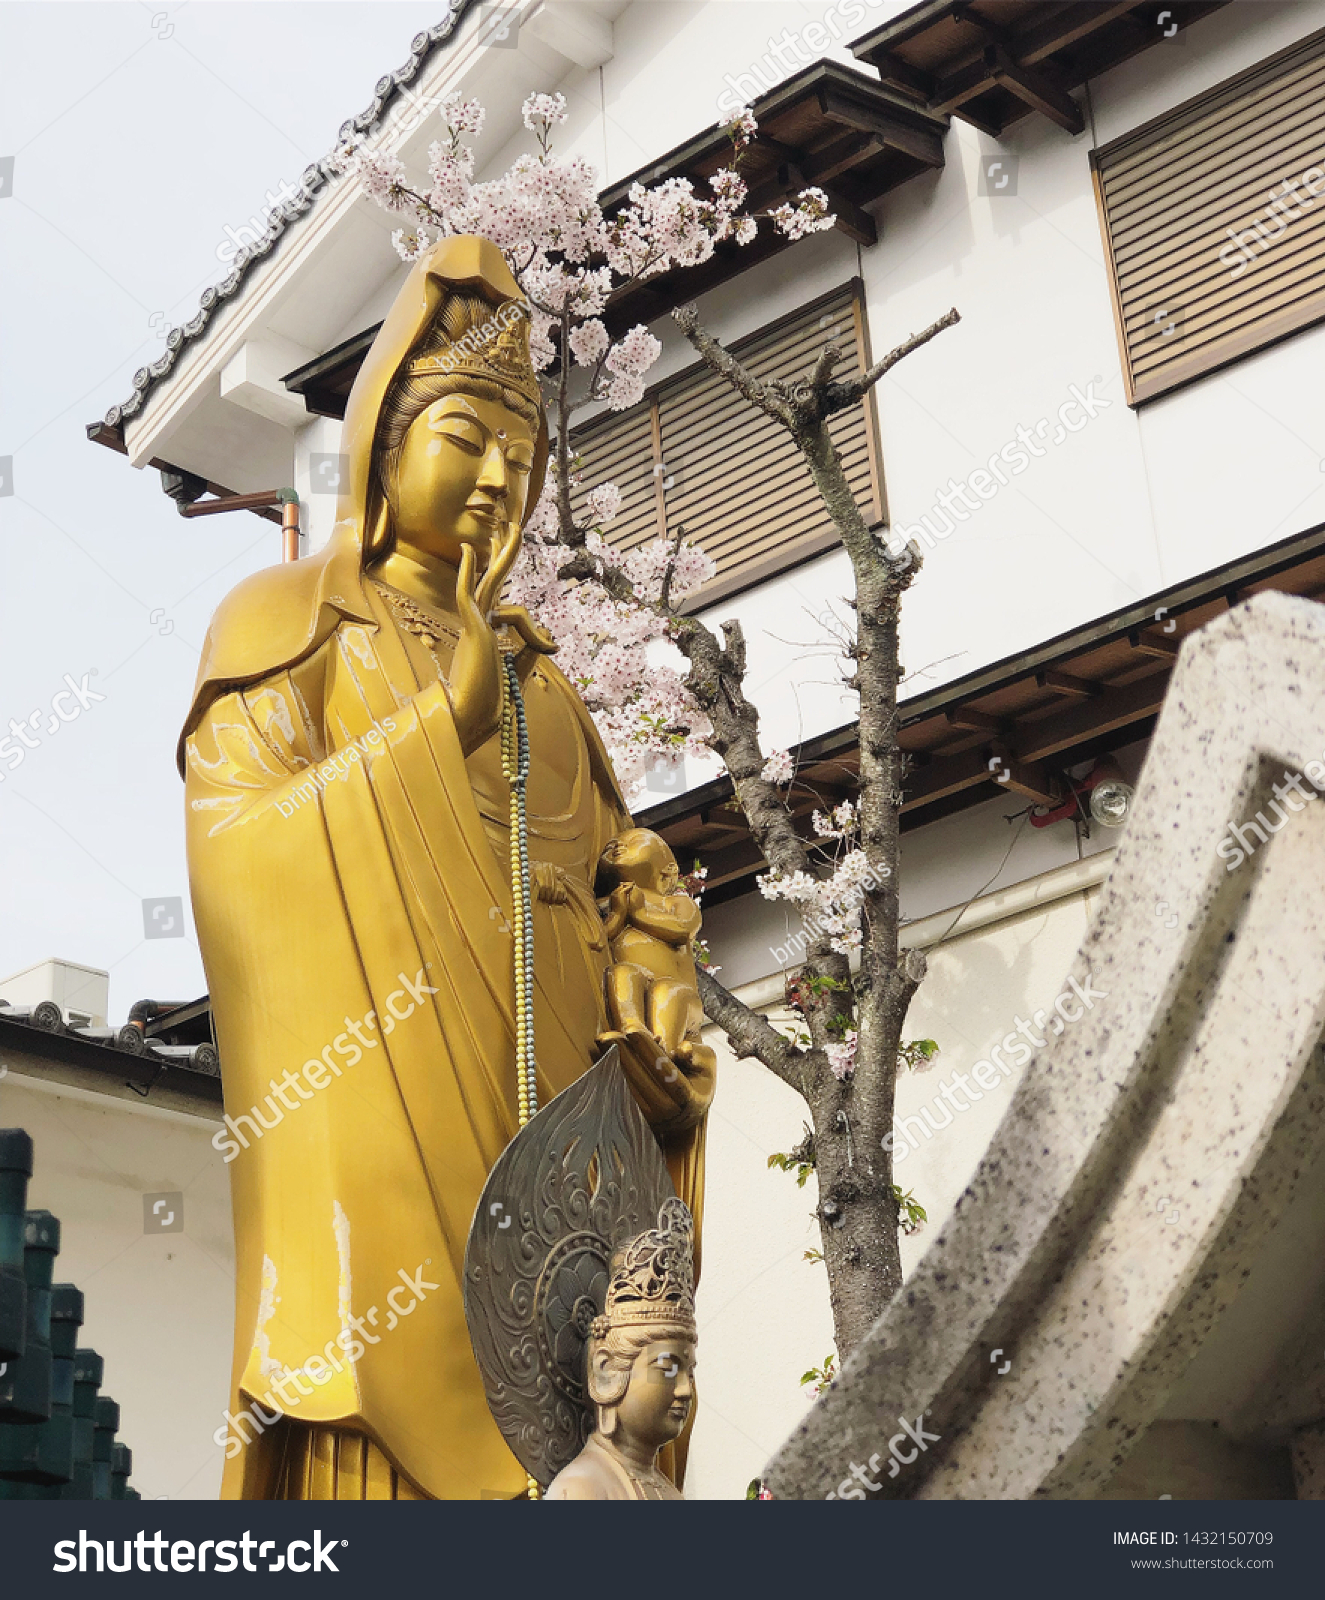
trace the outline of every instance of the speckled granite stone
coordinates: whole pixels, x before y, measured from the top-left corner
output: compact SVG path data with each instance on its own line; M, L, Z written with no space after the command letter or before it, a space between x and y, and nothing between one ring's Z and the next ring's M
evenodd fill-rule
M1100 996L1036 1056L947 1226L841 1374L765 1473L776 1498L825 1498L875 1455L879 1498L1090 1498L1113 1476L1247 1276L1254 1251L1289 1203L1299 1177L1322 1146L1325 1100L1325 800L1283 804L1281 826L1232 871L1229 825L1272 810L1272 785L1325 759L1325 606L1267 593L1210 624L1184 644L1112 871L1071 975ZM913 1452L904 1439L894 1477L887 1476L890 1435L918 1417L938 1441Z

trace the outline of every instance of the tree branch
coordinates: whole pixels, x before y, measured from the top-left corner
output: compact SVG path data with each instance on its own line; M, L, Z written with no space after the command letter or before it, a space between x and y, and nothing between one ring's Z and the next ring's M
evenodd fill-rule
M774 1029L765 1018L737 999L706 970L697 967L698 987L705 1014L711 1022L722 1028L732 1043L738 1057L754 1056L766 1067L804 1097L806 1093L804 1073L806 1058L802 1052Z
M752 374L699 324L697 306L690 304L673 309L672 316L683 333L705 362L725 379L755 406L788 427L792 426L792 413L784 401Z
M859 377L827 386L825 415L829 415L857 401L893 367L908 355L960 321L960 314L954 308L920 333L913 335L882 358ZM816 367L816 382L820 370Z

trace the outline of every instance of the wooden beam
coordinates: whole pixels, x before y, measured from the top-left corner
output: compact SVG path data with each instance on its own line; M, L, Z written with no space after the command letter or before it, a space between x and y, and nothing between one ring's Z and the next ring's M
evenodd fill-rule
M766 150L776 158L779 163L801 164L804 159L804 151L799 148L788 145L769 134L761 127L755 137L754 143L756 147Z
M884 84L906 94L915 96L927 103L933 96L935 85L934 76L913 66L894 53L886 50L881 50L870 58Z
M1160 659L1172 660L1176 657L1181 640L1175 635L1166 635L1154 629L1133 632L1129 636L1129 645L1138 653Z
M1080 108L1070 95L1039 70L1018 64L1001 45L993 45L986 50L986 58L991 70L992 81L1007 89L1017 97L1074 136L1084 131L1084 119Z
M1051 807L1057 804L1061 798L1053 783L1047 768L1041 764L1020 762L1004 745L996 742L991 748L991 754L986 758L987 776L998 786L1025 796L1037 802Z
M1031 769L1093 739L1139 722L1158 713L1164 701L1170 674L1159 670L1139 682L1116 689L1103 689L1100 694L1077 704L1055 716L1038 721L1017 723L1014 735L1001 743L1007 765ZM939 757L906 780L903 811L913 810L989 780L990 746ZM1023 772L1022 783L1030 781Z
M1136 5L1136 0L1095 0L1091 5L1078 5L1017 36L1015 54L1021 65L1031 66L1099 30L1129 11Z
M1102 693L1102 685L1053 669L1046 669L1036 674L1036 681L1039 686L1079 699L1090 699Z
M944 114L968 115L961 109L966 101L988 91L993 85L993 78L983 53L938 81L931 110Z
M1096 698L1079 704L1051 718L1018 726L1014 752L1022 762L1049 759L1089 739L1101 736L1157 714L1164 702L1170 675L1167 671L1159 671L1133 684L1106 691Z
M867 104L833 86L825 85L820 88L818 96L821 111L826 118L862 132L877 134L886 145L909 155L931 167L940 168L945 164L941 129L915 124L921 120L920 114L892 115L879 107Z
M887 147L878 134L862 134L854 130L844 139L836 141L818 155L805 158L799 166L808 184L824 184L851 170L873 155L882 153Z
M945 719L951 726L992 735L998 735L1008 731L1010 726L1007 719L996 717L968 707L960 707L945 712Z
M878 226L870 214L849 200L833 187L822 184L818 185L827 196L835 219L835 227L859 244L866 246L872 246L878 243Z
M975 27L989 43L1002 46L1011 53L1015 53L1015 42L1012 35L1000 24L983 15L974 12L968 0L955 0L952 9L953 20Z
M903 782L904 797L901 810L905 812L940 800L988 780L991 776L986 752L980 748L951 756L937 756L914 776L914 781L910 776Z

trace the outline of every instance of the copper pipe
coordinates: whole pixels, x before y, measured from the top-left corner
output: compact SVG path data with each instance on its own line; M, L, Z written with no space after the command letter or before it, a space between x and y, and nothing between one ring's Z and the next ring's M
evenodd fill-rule
M283 502L283 561L290 562L299 559L300 551L299 501L292 495Z

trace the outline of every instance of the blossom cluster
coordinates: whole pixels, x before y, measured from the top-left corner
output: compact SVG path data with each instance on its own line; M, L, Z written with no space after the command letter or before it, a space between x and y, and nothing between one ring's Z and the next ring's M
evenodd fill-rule
M858 1036L857 1030L848 1027L841 1041L831 1041L824 1047L830 1069L840 1082L851 1076L854 1070L857 1050Z
M701 264L727 239L748 245L758 234L760 219L744 212L747 186L732 166L716 172L702 189L682 177L631 186L624 205L609 217L598 202L598 173L584 157L558 155L552 148L554 130L567 120L566 98L559 94L531 94L522 105L523 122L536 144L498 178L476 182L473 141L484 127L484 106L453 92L440 105L441 136L429 146L426 182L413 177L398 155L360 145L344 157L358 171L366 195L403 220L392 241L401 258L412 262L442 238L460 234L486 236L501 249L530 307L530 357L540 373L559 363L581 370L576 404L599 403L620 411L638 402L663 346L642 324L613 339L603 318L610 297L622 288L673 269ZM587 701L627 789L658 753L700 753L711 730L676 667L662 660L671 623L662 600L677 601L712 577L714 563L692 545L659 540L628 552L609 550L600 533L621 511L621 493L614 484L597 484L582 500L588 522L564 527L552 472L547 490L527 525L523 551L507 586L507 599L525 606L559 642L558 662ZM833 224L826 198L818 189L765 214L773 227L791 239ZM614 595L592 578L569 585L557 576L570 546L580 546L599 570L623 575L635 599ZM728 128L736 155L758 134L754 118L743 111Z
M783 749L773 752L767 757L761 770L761 777L764 781L779 787L788 785L793 781L795 773L794 764L789 753Z
M785 900L799 906L806 925L820 936L827 936L832 950L848 955L862 945L861 912L866 894L881 886L882 879L890 875L890 869L871 865L864 850L858 847L849 850L837 861L829 877L819 878L805 871L783 874L775 870L760 876L758 882L761 893L769 900Z
M667 639L668 619L658 605L669 566L671 597L681 599L712 577L713 563L701 550L685 546L675 553L660 539L622 554L608 546L594 527L585 536L584 553L601 568L613 567L627 579L636 599L617 599L599 583L581 582L572 586L558 576L569 552L558 541L547 495L526 528L522 550L507 586L507 599L528 609L558 642L557 664L582 696L613 759L617 776L627 794L642 781L650 760L662 751L672 755L699 754L711 729L675 667L657 659L657 646ZM596 526L608 522L618 511L621 499L617 485L603 484L590 491L586 501Z

